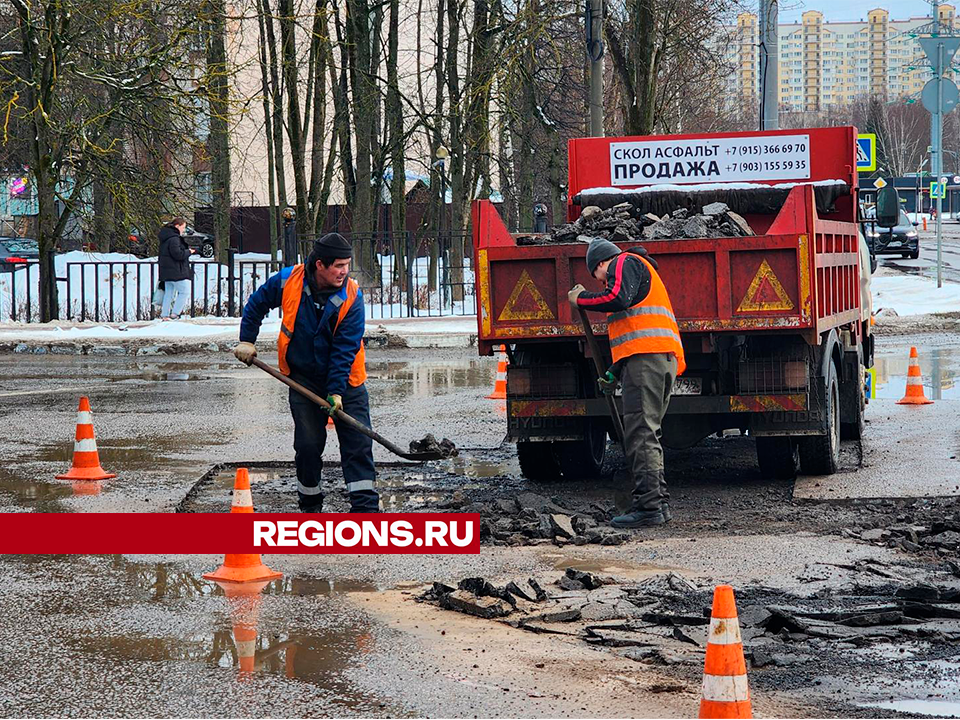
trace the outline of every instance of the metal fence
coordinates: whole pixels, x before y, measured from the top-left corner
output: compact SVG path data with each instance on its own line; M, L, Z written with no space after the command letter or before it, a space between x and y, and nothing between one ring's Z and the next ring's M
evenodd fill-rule
M356 233L347 235L355 250L351 274L358 282L364 295L368 321L390 318L475 315L476 309L471 241L468 234ZM55 256L59 318L84 322L122 322L152 320L160 315L160 306L153 303L159 269L156 260L74 260L69 256ZM191 316L239 317L249 296L284 264L263 258L240 255L230 250L227 264L201 259L192 261L188 300L182 313ZM40 320L39 261L0 264L0 321L35 322ZM301 260L308 255L313 240L300 242Z

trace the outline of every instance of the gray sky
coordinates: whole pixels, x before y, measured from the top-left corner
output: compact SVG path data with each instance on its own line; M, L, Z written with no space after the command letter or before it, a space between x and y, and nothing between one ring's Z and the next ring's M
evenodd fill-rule
M779 7L779 22L784 23L800 22L802 13L808 10L818 10L822 12L826 21L853 21L865 19L869 11L879 7L888 10L892 19L905 19L910 17L931 16L931 5L924 0L844 0L840 2L828 2L824 0L781 0ZM759 2L746 1L746 6L757 5L753 12L758 12Z

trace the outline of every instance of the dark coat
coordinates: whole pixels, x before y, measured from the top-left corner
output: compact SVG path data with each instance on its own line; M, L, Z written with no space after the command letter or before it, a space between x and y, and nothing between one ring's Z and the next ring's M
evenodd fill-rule
M167 225L162 228L159 233L158 274L158 282L186 280L190 278L190 267L189 258L191 254L188 246L175 227Z

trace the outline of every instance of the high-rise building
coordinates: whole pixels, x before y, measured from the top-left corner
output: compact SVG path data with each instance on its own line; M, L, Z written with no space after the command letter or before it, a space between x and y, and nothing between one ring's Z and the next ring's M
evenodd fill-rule
M867 18L856 22L824 22L822 12L812 10L803 13L800 23L780 24L778 28L779 48L779 101L783 109L795 111L816 111L847 104L859 95L877 95L891 100L919 94L925 82L932 77L925 55L911 32L931 22L931 17L915 17L904 20L891 20L887 10L879 8L869 11ZM725 62L735 70L726 79L727 97L753 102L759 93L759 32L757 16L751 12L738 15L734 42L725 44ZM939 6L939 20L944 25L954 26L955 6L943 4Z

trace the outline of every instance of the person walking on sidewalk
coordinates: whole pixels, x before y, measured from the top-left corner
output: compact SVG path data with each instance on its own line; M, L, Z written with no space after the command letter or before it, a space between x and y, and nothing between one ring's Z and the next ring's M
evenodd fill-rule
M669 495L664 477L663 451L660 442L662 421L669 403L675 378L685 370L684 354L677 323L668 294L658 274L655 262L642 246L623 252L612 242L598 238L590 243L586 256L587 267L593 277L607 284L603 292L589 292L580 284L570 290L567 297L573 307L608 313L608 335L614 364L599 382L602 391L607 394L613 393L618 383L623 382L624 449L634 484L631 506L625 514L614 517L610 523L617 528L636 528L660 525L670 520Z
M333 417L340 444L341 465L351 505L351 513L379 513L379 496L375 488L376 473L373 459L372 440L338 419L334 410L341 410L365 425L370 426L369 396L366 387L365 353L362 340L365 327L364 303L357 282L348 276L353 250L344 236L332 232L316 241L306 263L287 267L267 280L249 299L244 309L240 327L240 342L234 350L235 357L249 365L257 354L255 345L262 321L270 310L283 307L282 325L277 344L280 371L327 400L332 407L328 413L293 389L289 390L289 402L294 422L294 444L299 508L304 512L321 512L324 498L320 485L328 415Z
M188 298L190 287L191 268L189 258L196 251L188 246L182 235L186 227L186 221L179 216L159 230L158 273L158 281L163 287L164 291L160 317L164 319L170 319L181 314Z

